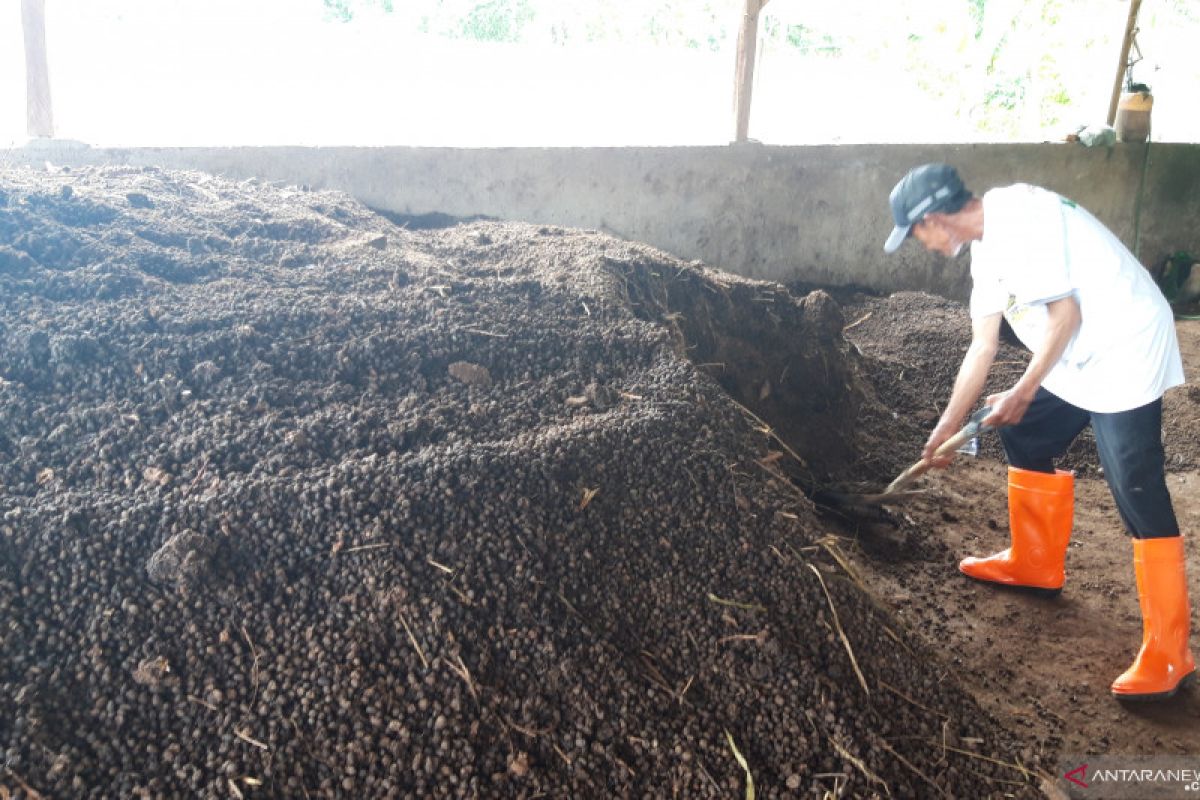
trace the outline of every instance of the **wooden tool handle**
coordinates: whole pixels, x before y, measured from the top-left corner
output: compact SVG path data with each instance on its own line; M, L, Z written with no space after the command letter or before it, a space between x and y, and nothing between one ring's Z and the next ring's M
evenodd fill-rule
M903 472L885 489L884 494L890 494L906 487L930 469L932 465L929 461L920 460L914 463ZM935 450L934 459L951 454L973 437L974 433L969 428L964 428L946 440Z

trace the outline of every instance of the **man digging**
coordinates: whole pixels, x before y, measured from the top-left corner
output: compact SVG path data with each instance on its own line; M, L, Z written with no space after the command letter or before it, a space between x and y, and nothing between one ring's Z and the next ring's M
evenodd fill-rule
M1172 311L1146 270L1112 233L1083 208L1048 190L1024 184L992 189L977 199L966 189L955 168L944 164L928 164L912 169L891 191L890 203L895 225L883 248L891 254L911 235L929 250L953 258L970 244L972 338L945 409L925 445L921 458L944 469L952 458L933 454L957 430L981 394L998 346L1002 318L1034 354L1023 374L1009 390L986 398L992 412L983 423L998 429L1009 464L1008 489L1011 547L987 558L963 558L959 569L971 578L1053 596L1062 591L1066 551L1073 523L1073 473L1055 469L1054 462L1089 423L1093 427L1100 461L1124 525L1132 537L1135 571L1143 622L1143 641L1133 665L1114 681L1110 690L1118 699L1147 700L1171 697L1196 670L1189 646L1190 614L1182 540L1165 480L1161 430L1163 392L1185 382Z

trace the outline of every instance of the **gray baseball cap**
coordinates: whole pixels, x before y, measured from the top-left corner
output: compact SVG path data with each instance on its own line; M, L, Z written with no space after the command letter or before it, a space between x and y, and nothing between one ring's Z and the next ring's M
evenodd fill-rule
M930 212L956 212L973 196L966 189L955 168L946 164L935 163L922 165L912 169L896 184L891 193L889 199L895 226L884 246L885 253L894 253L909 235L912 227Z

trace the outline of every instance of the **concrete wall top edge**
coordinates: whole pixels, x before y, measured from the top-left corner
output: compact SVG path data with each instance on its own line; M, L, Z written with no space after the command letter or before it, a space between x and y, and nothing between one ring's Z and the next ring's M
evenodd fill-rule
M1067 194L1095 213L1149 264L1174 250L1200 251L1200 144L1120 143L1109 149L1062 143L1016 143L786 145L748 144L676 147L440 148L402 146L89 148L85 145L50 141L0 152L0 167L43 164L152 166L199 170L238 179L256 177L274 182L345 191L374 208L405 214L443 213L458 218L481 216L599 230L750 277L838 285L857 285L884 291L917 289L962 299L969 281L964 271L910 246L888 259L881 244L891 226L886 196L897 179L915 164L938 160L955 164L973 192L1025 180Z
M282 143L269 145L176 146L168 145L144 146L94 146L70 140L32 140L22 147L0 148L0 158L7 160L24 155L42 157L51 152L65 154L143 152L215 152L284 150L293 151L379 151L488 153L493 152L615 152L643 151L656 152L670 151L691 152L711 151L849 152L868 152L948 150L990 150L999 152L1013 150L1037 150L1047 148L1085 152L1102 152L1104 148L1085 148L1075 143L1050 141L1005 143L993 142L800 144L789 145L752 142L704 145L554 146L452 147L397 145L307 145ZM1118 142L1107 149L1140 151L1146 148L1143 143ZM1153 142L1154 147L1200 147L1200 143L1180 142Z

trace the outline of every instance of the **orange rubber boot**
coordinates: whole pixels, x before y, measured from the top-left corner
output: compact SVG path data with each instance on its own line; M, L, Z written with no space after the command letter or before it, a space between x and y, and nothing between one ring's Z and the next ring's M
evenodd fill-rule
M1182 536L1166 538L1133 539L1134 564L1143 622L1143 636L1142 645L1133 665L1112 684L1111 691L1118 699L1137 700L1153 700L1173 696L1183 682L1195 673L1195 665L1189 646L1190 612Z
M975 579L1033 591L1039 594L1053 596L1060 593L1065 579L1065 556L1073 524L1073 473L1059 470L1052 474L1010 467L1008 492L1011 540L1011 548L986 558L967 557L958 566L964 574Z

